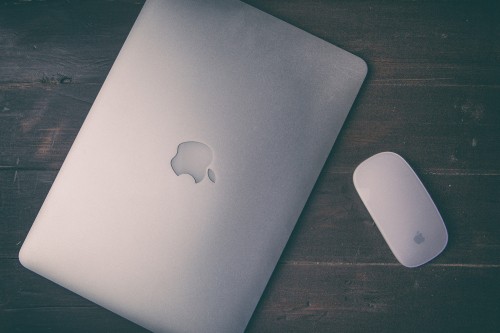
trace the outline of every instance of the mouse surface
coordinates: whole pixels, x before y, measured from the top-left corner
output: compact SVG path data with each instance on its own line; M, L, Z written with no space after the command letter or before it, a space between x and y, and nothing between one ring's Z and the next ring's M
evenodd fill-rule
M407 267L417 267L431 260L444 250L448 240L448 234L441 216L429 194L414 171L402 157L392 152L383 152L370 157L359 165L354 172L353 179L355 187L373 219L396 258L403 265Z

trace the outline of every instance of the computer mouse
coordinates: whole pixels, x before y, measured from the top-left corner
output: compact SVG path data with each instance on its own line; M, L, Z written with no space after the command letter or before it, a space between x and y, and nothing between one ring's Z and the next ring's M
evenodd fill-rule
M391 152L382 152L367 159L356 168L353 175L353 181L356 189L375 223L398 261L406 267L415 267L425 264L441 253L446 246L448 239L448 234L442 218L433 201L422 183L410 165L398 154Z

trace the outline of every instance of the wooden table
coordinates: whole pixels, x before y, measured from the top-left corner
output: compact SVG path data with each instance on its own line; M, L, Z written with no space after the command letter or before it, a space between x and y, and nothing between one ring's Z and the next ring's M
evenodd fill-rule
M369 64L369 74L248 328L248 332L500 332L500 6L494 2L456 1L270 1L250 0L252 5L360 56ZM24 269L17 260L19 249L87 113L142 5L142 1L26 1L3 1L0 5L0 332L143 332L141 328ZM351 179L354 168L364 159L380 151L395 151L407 159L421 177L442 214L449 232L449 243L443 254L429 264L410 270L397 263L356 193Z

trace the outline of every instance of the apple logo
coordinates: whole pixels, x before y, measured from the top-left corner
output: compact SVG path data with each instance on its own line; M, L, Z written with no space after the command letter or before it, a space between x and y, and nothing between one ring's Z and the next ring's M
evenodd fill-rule
M186 174L192 176L196 184L204 179L206 173L208 174L208 178L215 184L215 174L212 169L208 168L213 158L212 150L205 144L194 141L180 143L178 146L176 155L171 159L171 166L176 175Z
M414 243L420 244L424 242L425 240L425 239L422 233L418 231L417 232L417 233L415 237L412 239L416 242Z

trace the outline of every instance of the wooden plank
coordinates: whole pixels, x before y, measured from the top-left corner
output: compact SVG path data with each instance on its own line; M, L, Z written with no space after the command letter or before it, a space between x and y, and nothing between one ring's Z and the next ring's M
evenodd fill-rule
M463 1L450 3L445 1L413 2L329 1L289 1L285 4L279 1L248 0L250 4L324 39L359 55L366 60L374 71L370 74L380 82L410 82L416 80L445 84L455 83L468 84L498 84L499 80L497 61L500 51L500 24L498 20L498 6L496 2L485 2Z
M4 168L21 168L58 169L62 163L84 120L100 88L100 84L70 85L58 85L46 84L35 88L18 87L0 88L0 166Z
M399 152L423 172L434 172L491 174L500 172L500 155L493 152L500 152L500 115L497 106L500 102L500 87L440 87L382 85L365 87L344 126L325 169L326 172L351 171L364 159L375 153L386 150ZM41 84L28 87L0 86L0 168L59 169L100 88L100 84Z
M61 332L84 333L114 332L127 333L145 333L151 332L113 313L102 308L95 307L65 307L58 308L27 308L10 310L6 310L0 314L0 331L5 332L30 333Z
M145 332L146 330L111 312L102 308L87 300L63 288L36 274L30 272L21 266L17 259L0 259L0 332L116 332Z
M500 266L429 265L415 269L407 269L400 265L344 264L284 263L278 266L248 328L247 332L328 332L334 330L345 332L443 332L465 331L470 332L481 326L481 332L495 332L500 328L499 305L500 290L497 286L500 275ZM108 331L143 332L139 328L80 297L22 268L16 260L0 259L0 272L4 280L1 289L2 324L12 332L68 331L83 332L104 332Z
M350 172L345 174L325 174L321 176L302 214L282 257L282 261L299 262L347 263L397 263L355 190ZM431 263L436 264L493 264L500 263L500 231L498 227L498 216L500 216L500 176L464 176L422 175L422 179L442 215L449 233L449 243L444 252Z
M0 259L0 277L2 283L0 285L0 304L4 310L10 309L35 308L54 308L63 306L66 307L96 307L95 304L38 275L24 268L17 259Z
M401 266L339 265L326 266L310 263L303 265L279 265L249 326L248 332L428 332L497 332L500 328L499 307L500 290L497 286L500 275L500 267L426 266L415 269L408 269Z
M2 59L0 63L0 83L60 83L103 82L111 66L126 38L141 8L144 1L28 1L6 1L2 6L0 17L0 54Z
M410 3L397 3L389 2L373 3L368 1L346 2L290 1L292 2L252 0L250 4L358 55L367 60L370 68L369 78L375 83L388 84L475 85L500 85L500 69L497 65L500 54L500 30L497 17L498 11L494 2L484 2L480 5L473 1L451 2L441 1ZM0 18L0 52L2 59L0 66L0 83L19 82L43 82L102 83L126 37L144 1L64 1L39 2L7 1L2 7Z
M53 171L14 171L0 172L0 258L17 258L21 246L55 178L57 172Z
M325 173L320 178L313 192L282 257L282 261L289 262L362 263L397 263L355 191L350 173ZM421 178L436 202L446 223L450 237L448 248L434 263L439 264L494 264L500 262L500 230L498 226L498 216L500 216L500 176L464 176L460 175L448 176L428 174ZM0 258L16 258L21 245L54 179L56 172L50 171L19 171L11 170L0 173L0 208Z

